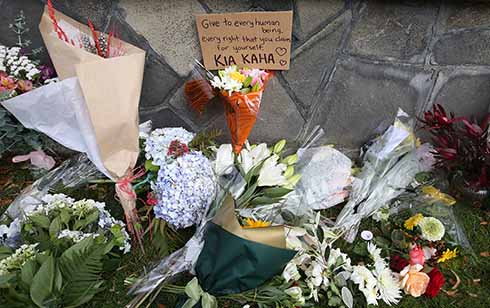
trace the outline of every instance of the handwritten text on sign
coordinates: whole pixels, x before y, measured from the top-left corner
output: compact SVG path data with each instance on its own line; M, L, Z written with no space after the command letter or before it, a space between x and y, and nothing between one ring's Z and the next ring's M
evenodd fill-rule
M220 69L232 65L236 65L240 67L247 67L278 70L289 70L292 27L292 10L282 12L252 12L221 14L208 14L196 15L197 28L203 56L204 64L207 69Z

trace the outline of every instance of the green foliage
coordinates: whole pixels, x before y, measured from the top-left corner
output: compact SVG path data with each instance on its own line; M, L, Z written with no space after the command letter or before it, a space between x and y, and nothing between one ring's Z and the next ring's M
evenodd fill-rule
M201 151L206 157L211 158L214 153L211 148L216 146L216 139L222 135L221 131L217 129L211 129L213 130L199 132L189 144L189 148L192 150Z

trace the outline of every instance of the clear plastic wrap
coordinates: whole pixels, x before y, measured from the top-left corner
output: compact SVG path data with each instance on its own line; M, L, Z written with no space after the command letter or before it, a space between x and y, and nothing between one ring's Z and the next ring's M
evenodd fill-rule
M416 147L416 141L413 132L413 122L404 111L399 110L394 124L390 126L384 134L378 138L370 145L362 156L363 162L361 172L353 182L353 189L349 201L343 208L336 221L335 226L343 228L346 233L346 239L352 243L356 235L361 220L370 216L393 199L400 195L413 180L416 174L423 171L427 171L428 165L422 161L427 157L428 147Z
M62 164L34 182L22 191L20 195L10 204L0 220L8 219L12 220L19 217L23 214L23 210L31 208L41 203L42 197L60 187L68 187L72 188L92 180L106 178L89 159L86 154L79 154L62 163Z
M471 246L465 233L454 213L453 207L456 202L452 197L441 192L437 189L431 186L423 186L420 191L414 192L406 192L399 196L393 203L389 211L390 216L404 215L407 218L419 213L424 216L436 218L441 221L445 228L446 234L446 241L452 244L461 246L467 250L471 250Z

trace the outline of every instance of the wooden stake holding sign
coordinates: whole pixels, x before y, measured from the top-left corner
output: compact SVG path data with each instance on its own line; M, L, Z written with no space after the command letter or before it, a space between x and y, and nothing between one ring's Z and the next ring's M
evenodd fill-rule
M217 14L202 14L196 15L196 23L205 67L210 70L221 69L234 65L241 67L246 67L273 70L289 70L292 29L292 11L281 11L279 12L252 12Z

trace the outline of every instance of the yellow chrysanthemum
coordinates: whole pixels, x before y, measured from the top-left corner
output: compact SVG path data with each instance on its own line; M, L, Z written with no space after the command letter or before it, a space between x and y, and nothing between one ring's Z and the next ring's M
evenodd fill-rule
M246 225L242 227L245 228L261 228L270 226L271 224L272 223L260 220L255 220L250 218L246 218L245 221Z
M404 223L404 227L408 230L413 230L414 226L415 227L421 222L424 217L423 215L419 213L407 219Z
M245 81L246 77L242 74L238 72L231 72L229 75L231 78L235 80L243 83Z
M457 255L458 252L456 247L454 250L446 249L448 250L444 251L440 258L437 261L437 263L442 263L454 258L458 256Z

